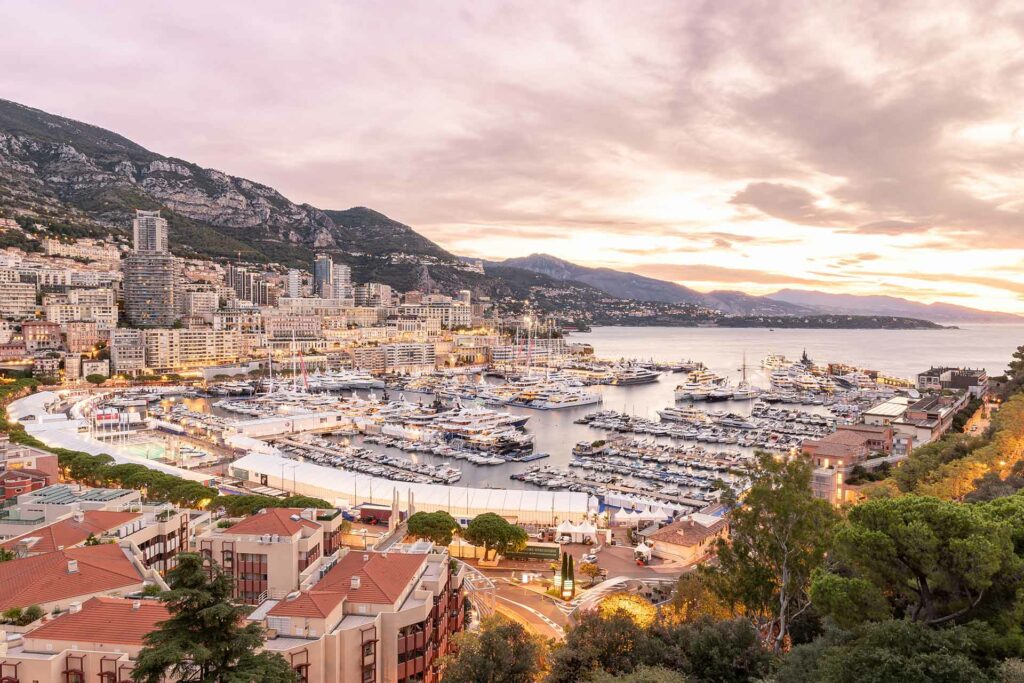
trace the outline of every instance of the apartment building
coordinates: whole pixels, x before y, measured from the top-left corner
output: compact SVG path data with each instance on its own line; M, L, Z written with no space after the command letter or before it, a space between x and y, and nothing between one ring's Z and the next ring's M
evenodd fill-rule
M102 510L77 510L68 516L10 539L0 542L0 547L12 551L19 557L28 557L84 545L91 537L98 541L102 538L112 538L123 539L141 526L141 514L131 512Z
M137 210L133 223L133 246L135 253L165 253L169 251L168 232L168 221L162 218L159 211L149 211Z
M168 253L151 252L147 251L132 254L123 260L125 314L128 321L133 325L139 327L168 327L174 324L178 315L179 282L181 274L181 260Z
M83 239L67 242L47 237L43 242L44 252L47 256L80 259L90 261L117 262L120 258L120 251L116 246L104 241L89 239Z
M46 321L33 321L23 321L21 328L26 348L29 353L59 349L62 345L62 330L59 324Z
M435 347L433 343L389 343L381 346L384 353L385 372L401 374L419 374L427 372L432 372L435 368L436 362Z
M814 495L837 505L846 502L851 502L850 491L847 480L854 467L872 470L886 462L894 463L906 456L900 451L894 451L894 427L886 425L855 424L840 426L835 432L820 439L805 441L802 446L802 454L814 467L811 484Z
M232 307L219 310L213 315L213 330L228 330L237 331L243 334L261 334L265 331L262 311L255 307Z
M435 548L428 541L380 552L343 549L335 565L300 590L279 599L267 599L248 617L263 624L269 634L264 649L280 653L292 666L303 683L437 682L439 661L451 650L451 636L463 628L465 616L462 572L452 567L446 550Z
M155 572L144 568L126 549L115 543L72 548L15 559L0 564L0 611L15 607L24 608L36 604L46 612L63 611L94 596L123 596L142 590L146 583L155 581L160 576Z
M226 528L213 527L196 538L199 552L219 565L235 579L236 597L246 604L257 604L267 597L281 598L296 590L315 573L334 560L340 545L341 531L344 520L339 510L269 508L234 522Z
M70 303L59 304L51 303L43 306L44 315L47 321L63 325L76 321L82 321L95 322L99 330L110 330L117 327L118 311L115 305L74 304Z
M144 331L135 329L115 329L110 332L110 358L113 371L118 374L133 375L143 372L146 366L146 351Z
M512 363L525 364L531 362L544 362L564 356L568 353L564 338L542 338L540 339L520 340L519 343L495 345L490 347L490 363Z
M70 353L85 353L91 351L101 340L98 323L90 321L70 321L61 325L65 336L65 346Z
M0 545L22 557L82 546L91 536L101 543L113 542L122 546L145 568L164 574L177 564L177 554L188 549L197 527L204 526L209 519L209 513L177 508L169 504L144 504L135 496L112 495L113 489L87 489L77 498L68 486L54 486L33 495L19 495L17 504L4 510L4 515L0 517L0 533L11 536Z
M129 599L114 597L92 597L22 634L13 634L8 637L5 651L0 659L0 681L7 683L79 682L94 681L101 683L126 683L132 681L132 673L139 651L143 648L145 635L156 629L159 623L170 616L162 602L149 599Z
M137 490L88 488L63 484L53 484L42 489L30 491L18 495L16 503L0 509L0 537L7 538L22 535L27 532L65 518L77 511L98 510L124 510L127 506L140 504L141 496Z
M36 306L36 285L28 283L3 281L0 284L0 316L12 319L19 319L34 315Z
M184 316L203 318L207 323L212 323L214 315L217 311L219 306L219 296L215 289L208 286L192 286L195 288L187 288L184 297L184 307L182 312Z
M434 318L440 320L441 325L446 328L451 329L458 327L470 327L472 322L472 312L470 306L450 300L446 301L427 303L429 297L425 297L424 304L403 304L398 307L398 311L402 315L418 317L426 319Z
M58 460L56 455L39 449L12 443L7 434L0 434L0 487L3 493L3 499L8 500L26 493L41 489L55 482L58 477Z
M907 454L915 447L929 443L942 437L952 426L953 417L967 402L970 394L966 392L958 395L948 396L931 396L925 397L908 406L903 415L891 423L900 449Z
M238 332L223 330L215 330L208 328L194 328L172 329L152 329L144 331L145 367L153 372L172 372L179 369L211 365L235 360L240 356L241 338Z
M926 391L954 390L967 392L973 396L980 398L988 392L988 376L984 369L959 368L951 367L933 367L928 370L917 375L916 385L919 390Z

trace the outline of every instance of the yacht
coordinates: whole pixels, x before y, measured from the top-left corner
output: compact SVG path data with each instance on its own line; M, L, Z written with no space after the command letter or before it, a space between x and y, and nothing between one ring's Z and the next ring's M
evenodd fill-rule
M657 411L662 420L676 422L699 423L708 421L707 415L702 411L694 408L687 408L669 407L665 409Z
M733 389L726 384L721 385L711 389L707 398L708 401L724 401L732 399L734 394Z
M384 380L372 377L368 372L351 370L337 370L322 373L318 371L308 376L308 383L311 390L332 391L351 389L366 389L385 388Z
M687 382L687 383L677 386L674 392L674 397L676 401L684 401L688 400L699 401L707 400L711 392L715 387L715 385L707 383Z
M644 384L658 382L660 375L659 371L641 367L627 367L615 371L611 383L612 385L623 386Z
M743 400L752 400L757 398L760 394L761 390L748 384L746 381L739 383L734 391L733 390L732 400L742 401Z
M714 385L699 385L697 388L690 391L690 400L695 401L707 401L714 389Z
M725 378L710 371L702 368L688 373L688 382L706 385L718 385L725 382Z

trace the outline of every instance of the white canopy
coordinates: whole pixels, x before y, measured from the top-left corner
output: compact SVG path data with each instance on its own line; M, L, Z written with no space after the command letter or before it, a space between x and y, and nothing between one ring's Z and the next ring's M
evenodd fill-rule
M571 535L577 531L577 527L569 520L563 520L558 526L556 531L558 535Z
M648 558L651 556L652 548L644 543L640 543L634 550L635 553L640 554Z
M261 476L265 476L267 485L302 494L330 500L340 497L351 499L353 505L369 502L391 505L395 490L399 495L401 509L406 510L411 493L417 511L445 510L458 520L468 520L485 512L491 512L527 524L552 524L555 518L566 520L585 517L587 513L587 494L574 492L532 491L520 489L492 489L398 482L307 462L301 462L269 454L250 453L230 465L232 475L250 481L261 481Z

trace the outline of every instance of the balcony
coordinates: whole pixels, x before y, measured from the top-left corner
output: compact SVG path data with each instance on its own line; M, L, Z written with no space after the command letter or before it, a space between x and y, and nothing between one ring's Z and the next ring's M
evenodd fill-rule
M397 669L397 677L399 680L422 673L426 667L425 656L419 656L404 662L399 662Z

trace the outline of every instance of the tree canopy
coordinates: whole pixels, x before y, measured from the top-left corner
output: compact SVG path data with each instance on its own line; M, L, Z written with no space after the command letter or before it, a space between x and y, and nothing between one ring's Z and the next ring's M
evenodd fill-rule
M484 621L479 630L466 632L458 636L456 642L456 654L444 662L444 682L449 683L532 683L544 667L546 647L541 639L528 631L520 624L501 617L493 617Z
M232 578L214 564L209 579L199 554L183 553L178 556L178 565L167 574L170 590L160 594L159 599L166 604L170 617L145 637L132 677L136 683L161 683L168 678L189 683L293 683L296 679L295 672L278 653L257 651L263 646L263 630L257 622L244 625L245 611L232 603Z
M446 511L441 510L433 512L416 512L407 519L407 527L410 535L429 540L438 545L446 547L452 542L455 534L459 529L458 522Z
M814 498L810 489L811 467L803 460L782 461L762 452L758 457L751 484L741 504L729 513L730 539L718 539L716 546L718 562L705 570L708 585L725 604L741 606L745 614L752 619L777 652L787 643L791 621L810 605L809 589L812 573L823 563L838 515L826 501Z
M883 595L893 616L929 624L939 624L961 617L977 606L1000 574L1015 571L1020 563L1015 554L1009 526L993 520L979 508L918 496L905 496L897 498L869 501L852 508L846 523L836 532L834 553L841 567L850 570L850 578L826 573L816 577L813 595L818 607L844 621L852 613L866 618L879 617Z
M475 545L485 547L484 559L490 559L491 553L498 555L506 552L522 550L528 541L528 536L522 528L509 522L502 517L494 513L484 513L472 519L462 534L467 541Z

